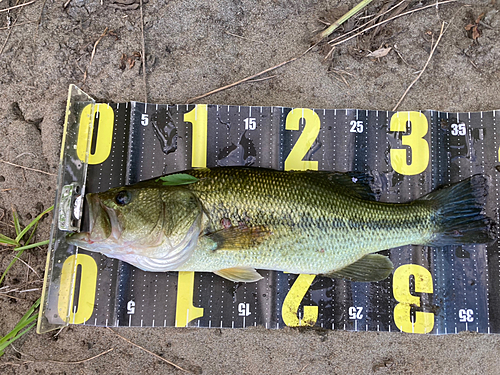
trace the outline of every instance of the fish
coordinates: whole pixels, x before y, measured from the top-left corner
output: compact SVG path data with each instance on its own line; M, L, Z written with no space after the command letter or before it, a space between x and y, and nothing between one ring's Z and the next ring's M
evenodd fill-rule
M440 246L475 243L489 243L496 239L496 223L484 213L488 189L488 177L475 175L460 182L442 187L418 199L404 203L382 203L372 189L373 177L360 172L286 171L247 167L217 167L190 170L172 174L128 186L117 187L101 193L86 194L89 211L89 231L67 235L67 243L117 259L147 271L157 272L178 271L212 272L233 282L255 282L263 278L256 269L281 271L298 274L311 274L364 282L384 280L392 273L393 264L389 258L376 252L408 245Z

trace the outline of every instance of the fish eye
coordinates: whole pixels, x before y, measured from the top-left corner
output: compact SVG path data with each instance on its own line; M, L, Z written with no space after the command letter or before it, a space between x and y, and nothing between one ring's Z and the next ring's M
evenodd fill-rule
M125 190L121 190L115 197L115 200L118 205L123 206L128 204L131 200L131 196L129 192Z

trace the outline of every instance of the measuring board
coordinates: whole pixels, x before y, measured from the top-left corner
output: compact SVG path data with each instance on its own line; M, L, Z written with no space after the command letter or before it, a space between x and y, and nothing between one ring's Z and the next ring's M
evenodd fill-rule
M445 184L460 181L477 173L491 176L485 213L499 223L499 130L500 111L457 113L426 111L397 112L347 109L324 109L206 105L160 105L139 103L99 104L73 85L70 89L62 149L58 191L38 331L43 332L69 324L104 326L155 326L239 328L258 325L273 329L291 326L314 326L332 329L365 331L398 331L433 334L455 333L466 330L487 333L500 332L500 261L498 243L444 247L408 246L382 251L394 264L394 273L384 281L368 283L260 270L265 279L255 283L234 283L211 273L177 272L154 273L142 271L128 264L66 244L64 236L85 226L85 209L82 214L84 192L103 192L113 187L131 184L173 172L199 167L248 166L288 170L355 171L367 173L372 176L382 202L406 202L420 197Z

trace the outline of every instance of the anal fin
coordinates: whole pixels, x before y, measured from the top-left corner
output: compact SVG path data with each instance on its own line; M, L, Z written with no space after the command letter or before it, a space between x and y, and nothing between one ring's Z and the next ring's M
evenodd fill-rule
M391 273L393 269L393 264L388 257L378 254L368 254L357 261L339 270L330 272L330 273L321 275L324 276L334 278L344 278L352 281L369 282L379 281L388 277Z
M231 268L223 269L218 271L214 271L215 274L231 281L236 282L255 282L260 280L263 278L254 268L250 267L235 267Z

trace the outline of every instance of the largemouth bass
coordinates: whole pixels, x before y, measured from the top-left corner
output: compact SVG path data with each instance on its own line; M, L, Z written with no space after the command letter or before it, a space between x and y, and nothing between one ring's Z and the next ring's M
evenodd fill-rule
M417 200L400 204L377 202L370 186L370 178L365 174L309 171L290 171L286 172L255 168L226 167L193 170L85 196L89 205L90 231L68 235L68 243L118 259L147 271L189 271L212 272L235 282L253 282L262 278L256 269L274 270L345 278L356 281L377 281L388 277L394 267L390 259L374 252L410 244L436 246L471 243L487 243L494 239L494 223L483 213L487 188L487 179L479 175L435 191Z

